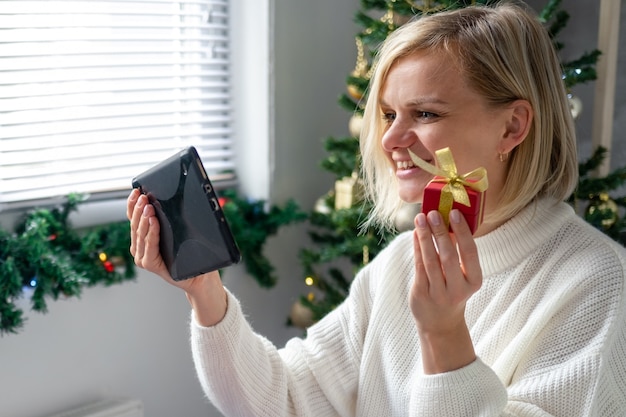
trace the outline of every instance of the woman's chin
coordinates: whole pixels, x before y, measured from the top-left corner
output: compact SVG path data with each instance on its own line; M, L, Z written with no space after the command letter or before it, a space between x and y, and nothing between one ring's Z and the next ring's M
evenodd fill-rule
M409 204L421 204L423 199L423 192L416 193L414 189L408 190L404 190L400 189L399 192L399 197L404 203Z

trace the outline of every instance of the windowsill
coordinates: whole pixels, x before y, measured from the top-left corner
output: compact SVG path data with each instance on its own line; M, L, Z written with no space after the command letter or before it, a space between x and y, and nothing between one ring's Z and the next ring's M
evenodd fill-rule
M115 199L81 203L77 206L76 210L71 213L69 217L69 224L73 227L79 229L99 225L118 222L126 220L126 199L117 198ZM13 211L0 213L0 227L9 231L13 231L18 222L23 218L25 211L17 211Z
M81 228L104 224L113 223L127 220L126 213L126 199L109 200L93 202L86 202L78 206L76 211L70 214L69 221L73 227L80 229Z

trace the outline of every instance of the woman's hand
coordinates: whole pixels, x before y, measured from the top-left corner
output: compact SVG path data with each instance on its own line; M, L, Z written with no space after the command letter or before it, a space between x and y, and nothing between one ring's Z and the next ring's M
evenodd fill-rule
M138 189L133 189L127 200L127 216L130 221L131 244L130 251L134 258L135 264L139 267L145 269L158 275L169 281L173 281L160 253L159 247L160 225L154 211L154 207L150 204L146 195L141 194Z
M426 215L421 213L416 216L414 233L415 279L410 292L409 301L411 310L416 322L421 344L424 372L430 374L446 372L463 367L474 361L476 357L470 335L464 317L466 301L481 287L482 275L476 246L466 221L458 210L452 210L450 214L450 224L453 234L449 232L440 214L436 211L431 211Z
M130 251L137 266L160 276L169 283L185 291L195 313L198 323L205 326L210 326L219 322L225 315L227 304L227 296L218 272L214 271L189 279L178 281L173 280L161 256L159 247L160 227L154 208L149 202L147 196L141 194L138 189L133 189L127 200L127 216L130 221L131 237Z

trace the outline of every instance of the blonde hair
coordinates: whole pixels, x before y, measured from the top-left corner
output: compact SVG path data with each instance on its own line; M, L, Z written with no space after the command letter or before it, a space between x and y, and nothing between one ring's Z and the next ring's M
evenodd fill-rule
M372 224L392 229L396 214L402 203L398 195L397 182L390 163L382 149L381 140L385 127L379 103L379 95L392 65L400 58L418 51L449 55L464 73L469 86L484 97L491 106L503 106L519 99L526 99L533 107L534 117L528 137L511 152L505 186L495 211L488 214L487 221L501 221L510 218L535 199L546 195L562 201L571 195L578 181L578 167L575 132L562 75L562 68L549 34L534 14L518 4L502 3L493 7L473 6L420 17L409 22L392 32L378 50L376 65L370 84L364 115L360 144L363 177L365 182L366 194L373 204L373 210L366 226Z

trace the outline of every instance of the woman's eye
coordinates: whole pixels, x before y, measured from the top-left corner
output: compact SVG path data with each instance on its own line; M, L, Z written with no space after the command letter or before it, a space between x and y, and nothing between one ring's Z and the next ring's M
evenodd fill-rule
M421 111L417 112L417 117L421 119L433 119L437 117L438 117L438 115L434 113L425 111Z
M394 121L396 117L395 113L394 113L386 112L388 113L383 113L383 120L387 122L388 123L390 123Z

